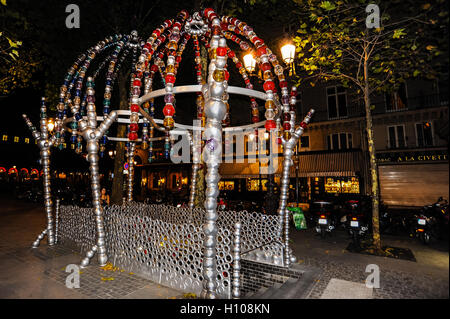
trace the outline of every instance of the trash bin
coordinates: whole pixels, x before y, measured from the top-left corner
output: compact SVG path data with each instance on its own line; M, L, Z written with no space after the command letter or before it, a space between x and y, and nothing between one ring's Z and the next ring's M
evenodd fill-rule
M293 219L293 223L297 230L302 230L307 229L306 221L302 208L298 207L289 207L287 208L291 213L292 211Z

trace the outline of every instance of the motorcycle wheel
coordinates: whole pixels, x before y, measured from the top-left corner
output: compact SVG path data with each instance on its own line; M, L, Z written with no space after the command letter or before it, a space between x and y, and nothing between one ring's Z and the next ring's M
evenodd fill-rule
M358 235L354 234L352 238L353 242L353 244L354 248L360 248L360 239Z
M320 235L322 239L324 239L326 235L326 232L324 228L321 228L321 230Z
M420 237L422 242L426 245L428 245L430 242L430 234L429 236L428 232L423 232L425 233L421 233Z

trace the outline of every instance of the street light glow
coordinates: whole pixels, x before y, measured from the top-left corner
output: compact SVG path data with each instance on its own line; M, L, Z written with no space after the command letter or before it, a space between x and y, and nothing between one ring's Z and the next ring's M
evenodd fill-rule
M53 131L55 125L54 124L52 121L49 121L47 125L48 131L51 132Z
M288 65L292 63L293 63L295 54L295 45L288 43L289 44L285 44L282 48L281 46L281 52L283 61Z
M251 53L249 53L243 57L244 62L244 66L247 71L247 72L252 73L255 71L256 65L256 61Z

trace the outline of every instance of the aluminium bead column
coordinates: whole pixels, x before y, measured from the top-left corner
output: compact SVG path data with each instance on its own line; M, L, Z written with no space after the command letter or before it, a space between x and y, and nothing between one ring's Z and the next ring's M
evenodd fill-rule
M233 265L232 270L233 268L232 281L232 299L240 299L240 268L241 270L240 261L240 255L241 251L240 247L241 243L241 237L240 239L242 223L238 221L235 225L234 239L233 244Z
M189 133L189 138L191 146L192 152L192 159L193 163L192 165L191 184L189 201L188 206L191 209L193 209L195 204L195 199L197 188L197 181L198 171L200 167L201 153L201 121L195 120L193 129L192 138Z
M294 151L294 149L298 142L298 140L303 133L315 110L311 109L301 123L299 128L295 130L289 140L284 143L283 159L283 165L281 181L279 206L278 213L280 220L280 226L284 228L284 258L285 266L289 267L290 263L296 263L296 257L292 255L289 245L289 215L286 209L288 196L290 173L290 168L292 164L292 158ZM279 229L279 235L281 236L283 229Z
M216 299L216 248L217 234L218 230L216 224L217 216L217 197L219 193L218 184L220 179L219 170L222 152L222 121L225 117L226 113L226 105L222 99L226 90L225 83L223 82L226 62L226 39L218 35L213 35L210 42L211 52L216 51L216 57L212 58L210 63L205 106L206 123L205 128L205 137L206 141L204 149L204 155L207 171L205 178L206 184L205 199L206 221L203 227L204 235L205 233L203 255L203 285L202 298ZM212 20L212 28L220 28L220 21L217 17Z
M45 102L45 98L42 98L41 103L41 109L40 132L33 126L31 122L25 114L23 114L23 118L31 131L34 138L35 139L40 150L40 159L43 170L43 188L45 209L47 217L47 227L32 244L32 248L37 248L45 235L47 235L48 245L54 245L55 243L53 224L52 207L50 178L50 149L57 141L56 134L50 138L47 127L47 119Z
M97 252L100 266L106 265L107 257L105 243L105 236L103 216L103 210L100 201L100 183L98 161L99 163L99 157L98 153L99 149L99 140L105 133L117 118L117 111L112 111L97 128L97 116L94 102L95 100L94 95L93 80L91 76L87 80L87 121L82 119L78 121L80 131L87 144L86 149L88 153L87 158L90 164L91 182L93 204L95 215L97 231L96 245L93 246L91 250L87 252L86 256L81 263L81 267L86 267L89 263L95 252Z
M136 143L131 141L130 140L127 154L128 160L128 177L127 181L128 185L127 190L127 201L130 202L133 200L133 191L134 171L134 158Z

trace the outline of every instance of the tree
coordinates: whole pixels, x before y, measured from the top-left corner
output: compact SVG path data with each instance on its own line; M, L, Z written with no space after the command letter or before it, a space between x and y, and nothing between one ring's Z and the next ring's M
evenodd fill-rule
M6 0L0 1L0 13L2 17L2 24L0 27L0 95L8 95L16 89L38 84L33 76L40 68L42 61L37 50L23 44L23 41L18 40L22 35L14 30L26 28L27 20L21 15L13 9L7 7Z
M301 22L295 41L298 60L297 64L300 70L299 84L308 79L313 80L312 85L318 80L343 82L344 87L353 84L364 103L368 148L370 160L372 202L373 245L377 252L381 252L381 241L379 231L379 210L378 173L375 152L371 111L374 107L370 104L373 94L394 89L407 78L420 76L431 79L436 77L438 68L447 60L442 61L443 52L448 52L448 44L442 34L448 34L448 13L445 1L378 1L375 6L367 7L374 1L349 1L345 0L331 1L310 0L300 5L299 13Z

